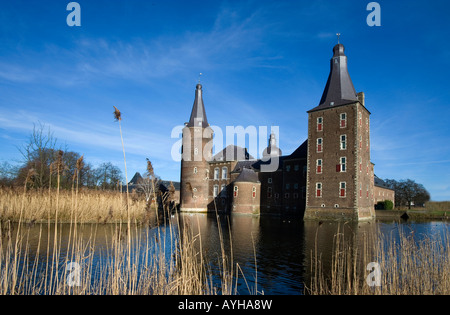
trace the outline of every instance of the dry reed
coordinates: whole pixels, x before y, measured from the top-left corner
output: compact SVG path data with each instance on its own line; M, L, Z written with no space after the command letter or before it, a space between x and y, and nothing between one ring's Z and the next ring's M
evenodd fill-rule
M335 235L332 261L330 266L324 266L321 256L316 250L311 256L311 280L306 292L315 295L446 295L450 293L450 243L448 230L443 235L429 236L425 235L418 238L412 233L407 233L400 228L399 234L386 236L377 231L373 239L365 235L361 246L357 246L352 242L348 242L343 232ZM373 280L371 270L366 269L370 262L378 262L381 273L379 285L369 286L367 279Z

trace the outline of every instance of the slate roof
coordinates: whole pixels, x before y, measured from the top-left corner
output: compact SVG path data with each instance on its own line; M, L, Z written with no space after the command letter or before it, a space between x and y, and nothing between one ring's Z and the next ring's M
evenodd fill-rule
M288 157L288 159L292 159L307 158L308 144L308 140L306 140Z
M334 106L339 106L356 102L358 101L358 97L348 71L347 62L347 57L344 52L345 50L343 44L338 44L333 49L333 56L330 63L330 73L319 105L308 112L311 112L324 109Z
M213 157L213 161L236 161L251 160L255 159L247 152L247 150L248 149L233 145L229 145Z
M257 173L254 171L248 168L243 168L239 176L236 178L235 182L248 182L255 183L259 182Z
M202 96L202 86L203 85L199 84L196 86L195 99L191 115L190 120L187 124L187 127L196 127L200 126L204 128L208 127L209 125L208 123L205 109Z
M374 185L381 188L393 190L389 187L388 187L384 181L375 175L374 176Z

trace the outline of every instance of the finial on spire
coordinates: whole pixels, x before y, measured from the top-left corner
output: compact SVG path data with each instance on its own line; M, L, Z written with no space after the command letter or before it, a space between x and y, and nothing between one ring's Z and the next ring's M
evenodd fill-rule
M199 73L198 80L198 84L202 83L201 82L201 79L202 73Z
M338 44L340 44L340 38L341 34L339 33L336 34L338 39Z

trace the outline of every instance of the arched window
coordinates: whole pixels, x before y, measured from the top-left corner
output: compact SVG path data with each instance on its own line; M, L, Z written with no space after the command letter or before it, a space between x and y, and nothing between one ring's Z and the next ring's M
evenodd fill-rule
M222 179L227 179L228 168L227 167L223 167L222 170Z
M214 180L219 180L219 174L220 170L219 168L215 168L214 171Z
M234 197L237 197L238 195L238 190L239 190L238 186L234 186L233 192L234 190L233 194L234 192Z

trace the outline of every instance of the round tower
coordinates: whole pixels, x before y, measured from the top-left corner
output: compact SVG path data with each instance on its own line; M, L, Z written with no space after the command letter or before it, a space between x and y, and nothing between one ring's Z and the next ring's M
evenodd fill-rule
M180 211L185 212L207 212L209 192L209 162L212 157L212 146L213 132L208 123L204 106L202 95L202 85L198 84L196 88L195 99L190 119L183 130L181 171L180 206Z
M260 200L261 184L258 179L258 175L252 169L244 168L238 177L237 177L232 186L233 188L233 196L232 213L247 214L260 215Z

